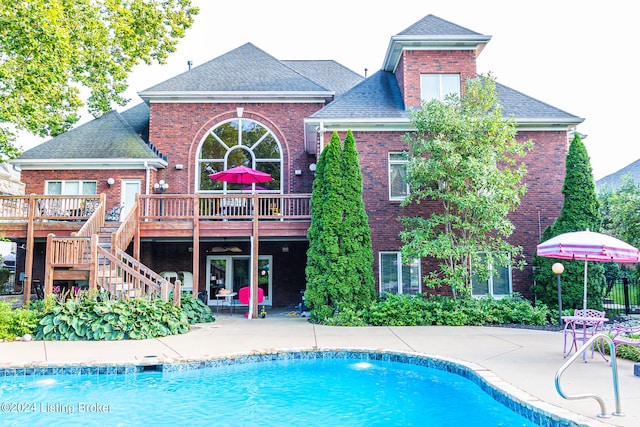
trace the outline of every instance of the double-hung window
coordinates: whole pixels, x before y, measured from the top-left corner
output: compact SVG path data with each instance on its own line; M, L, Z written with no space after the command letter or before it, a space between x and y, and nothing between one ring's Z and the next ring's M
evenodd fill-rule
M389 155L389 196L390 200L404 200L407 196L409 191L409 187L406 181L406 170L408 161L405 153L397 152L391 152Z
M418 259L409 260L406 264L402 259L401 252L393 252L380 252L379 255L381 293L405 294L414 295L421 292L420 277L420 264Z
M506 265L500 265L495 261L487 266L488 271L486 275L482 275L474 274L472 277L472 295L475 297L481 297L489 295L495 298L499 298L511 295L512 291L511 270L510 258ZM477 256L480 264L486 264L486 254L480 252Z
M421 100L427 102L428 102L434 99L444 101L446 96L450 94L460 95L460 74L421 74Z
M97 181L68 180L52 181L46 181L46 195L95 195L97 192Z

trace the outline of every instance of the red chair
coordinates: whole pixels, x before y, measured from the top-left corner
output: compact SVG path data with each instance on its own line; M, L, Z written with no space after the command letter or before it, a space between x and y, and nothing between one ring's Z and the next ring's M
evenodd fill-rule
M248 287L243 287L238 290L238 301L242 304L250 304L250 291L251 293L250 287L246 286ZM263 302L264 298L264 291L262 288L258 288L257 303L259 304ZM248 317L248 313L249 312L245 313L245 317ZM259 313L254 313L255 317Z

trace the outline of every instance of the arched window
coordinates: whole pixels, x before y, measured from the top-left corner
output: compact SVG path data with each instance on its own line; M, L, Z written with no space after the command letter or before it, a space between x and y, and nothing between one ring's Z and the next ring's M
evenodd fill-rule
M210 174L218 172L242 165L270 174L273 180L265 183L256 184L258 190L281 193L282 187L282 151L279 143L272 132L259 123L249 119L238 118L220 124L209 132L204 139L200 147L197 158L198 166L198 191L203 192L239 192L245 190L253 189L253 185L227 183L213 180L209 178Z

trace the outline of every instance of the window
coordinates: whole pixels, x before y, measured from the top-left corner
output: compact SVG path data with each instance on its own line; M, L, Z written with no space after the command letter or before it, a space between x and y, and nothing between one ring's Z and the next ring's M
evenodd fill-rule
M380 264L380 281L381 293L386 292L396 294L403 294L414 295L421 292L420 277L420 265L419 260L415 259L407 264L403 264L402 256L400 252L380 252L379 256Z
M421 77L421 99L426 102L436 99L444 102L446 95L451 94L460 95L460 74L423 74Z
M281 192L282 154L280 145L271 131L253 120L240 118L222 123L210 131L204 139L198 153L198 189L202 192L223 192L232 191L239 192L248 189L253 189L251 185L230 183L215 181L209 178L210 174L222 171L237 166L243 165L270 174L273 180L259 185L263 191Z
M511 295L512 290L511 275L511 270L510 259L508 259L505 266L489 264L486 278L474 274L472 278L472 295L476 297L481 297L489 295L498 298ZM478 255L477 262L482 265L486 262L486 254L482 253Z
M67 180L65 181L46 181L46 195L93 195L97 194L97 185L96 181Z
M406 181L406 169L408 161L405 153L389 153L389 194L390 200L401 200L405 199L409 191L408 185Z

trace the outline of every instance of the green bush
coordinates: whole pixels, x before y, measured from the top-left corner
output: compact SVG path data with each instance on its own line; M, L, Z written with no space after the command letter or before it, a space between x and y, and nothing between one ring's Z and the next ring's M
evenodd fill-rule
M189 330L188 318L184 311L170 302L164 302L158 299L152 300L144 298L116 301L109 300L103 293L98 295L80 293L76 298L72 298L65 301L58 301L51 307L44 306L46 310L36 329L36 339L43 340L104 340L145 339L185 333Z
M191 325L198 323L206 323L216 321L211 310L206 304L199 299L193 297L191 294L183 293L181 296L181 305L183 312L187 315L188 323Z
M549 325L550 312L546 305L540 304L534 307L529 301L518 295L508 298L499 299L487 298L476 299L472 298L458 299L436 295L419 295L413 296L388 294L371 304L368 310L357 311L350 307L342 307L334 316L327 316L322 323L329 325L356 326L366 325L387 326L411 326L434 325L460 326L467 325L520 324L533 325Z
M0 339L7 339L12 340L19 336L23 336L26 334L33 334L37 325L39 318L37 312L29 310L25 308L12 309L11 303L5 302L0 302Z

